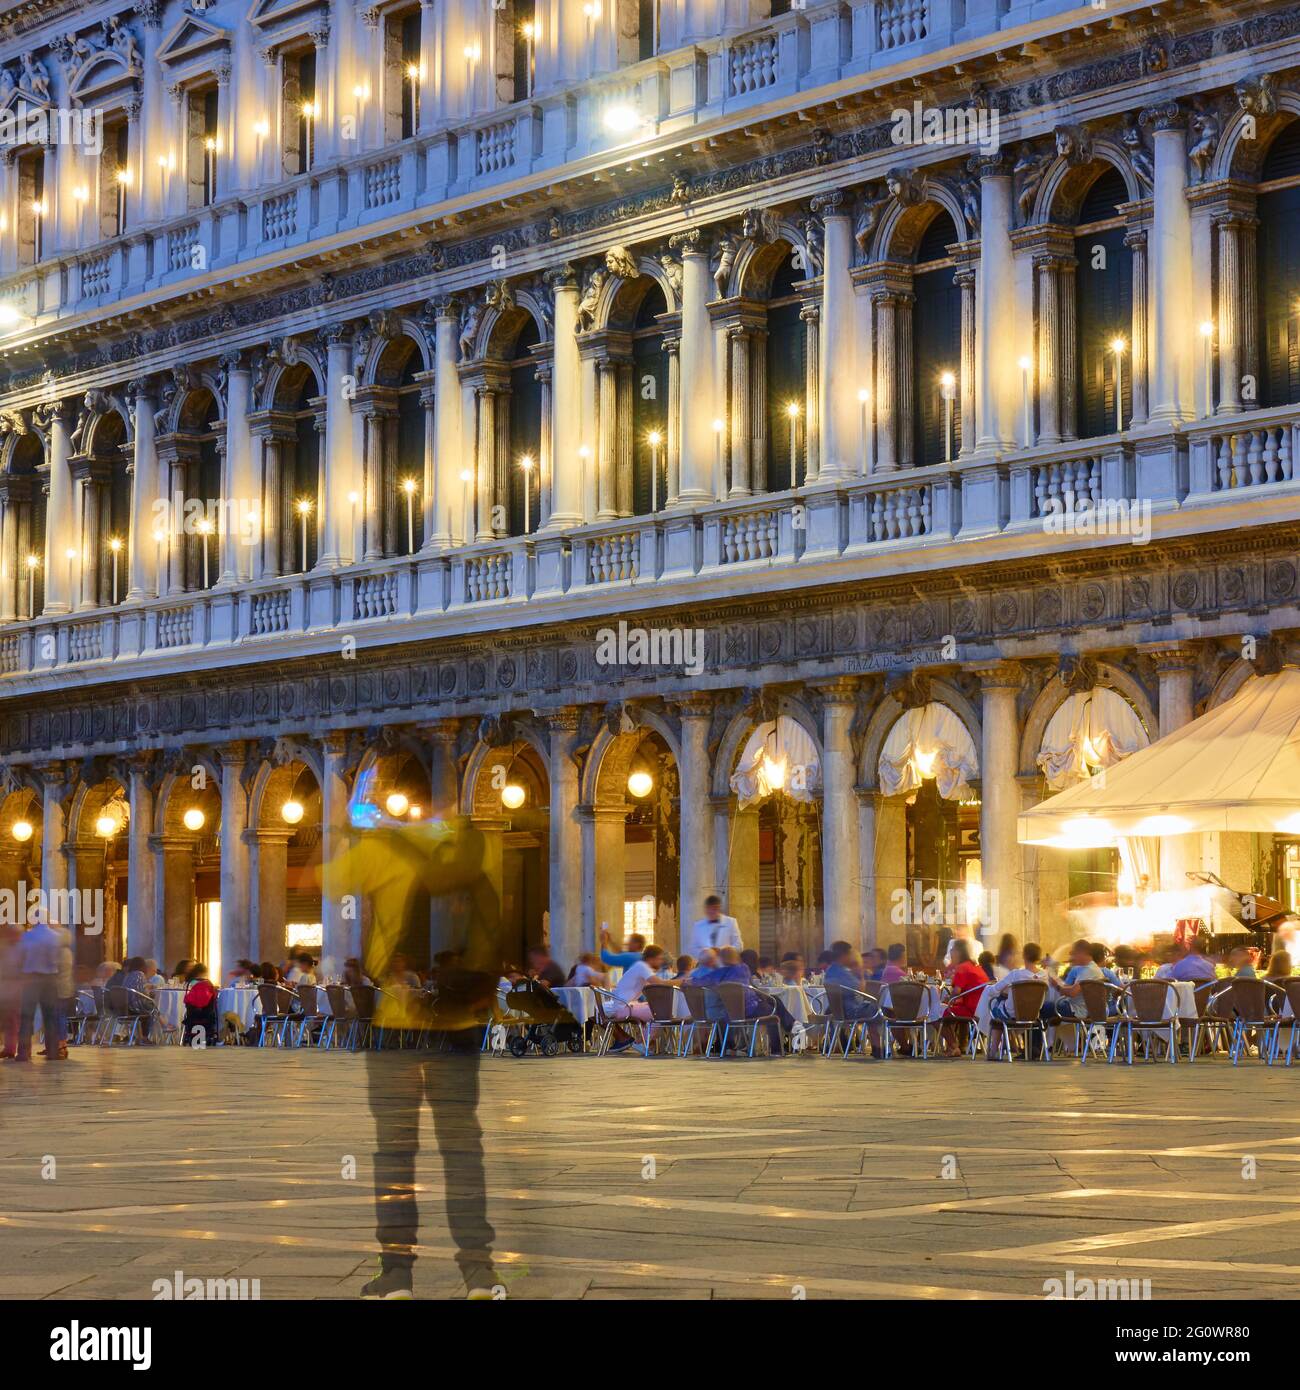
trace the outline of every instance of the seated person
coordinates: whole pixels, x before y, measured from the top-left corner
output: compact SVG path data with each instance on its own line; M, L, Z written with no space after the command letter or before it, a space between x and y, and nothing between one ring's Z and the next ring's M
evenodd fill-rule
M866 954L864 965L864 978L875 981L881 981L887 962L887 956L885 950L878 948L872 948Z
M166 985L167 981L160 972L157 961L151 958L146 958L144 966L144 972L147 984L151 991Z
M672 977L677 980L684 980L694 968L696 963L694 957L684 953L677 958Z
M600 963L599 958L594 952L581 954L575 964L567 982L570 987L581 987L596 986L602 988L609 988L609 975L599 968Z
M538 945L529 948L527 954L528 963L526 972L529 977L538 980L548 987L561 986L566 982L563 970L552 958L549 951L546 947Z
M1048 975L1041 967L1042 949L1037 943L1030 942L1025 945L1021 954L1023 965L1009 970L986 989L982 999L989 1001L992 1020L1014 1021L1015 1017L1012 1002L1011 989L1017 983L1035 981L1047 983ZM999 1036L991 1032L988 1055L989 1060L995 1060ZM1039 1018L1050 1019L1048 1002L1046 998Z
M783 983L794 985L802 984L806 977L805 959L797 953L790 952L783 955L778 967L778 973Z
M156 1029L164 1023L149 989L145 971L146 960L137 956L130 958L125 962L120 983L128 992L127 1007L130 1014L143 1016L144 1020L142 1034L146 1041L152 1041Z
M894 943L887 948L886 957L886 963L879 979L884 983L892 983L906 979L908 975L907 949L903 943Z
M210 981L207 967L201 963L195 963L190 967L189 978L190 982L184 997L185 1012L183 1022L182 1043L189 1046L202 1045L213 1046L217 1039L217 991ZM196 1037L201 1033L205 1044L196 1044Z
M718 953L719 963L714 984L737 983L747 986L745 994L745 1018L771 1018L770 1034L773 1052L780 1052L783 1036L788 1037L796 1021L782 1002L753 988L751 974L740 953L734 947L724 947ZM722 1018L727 1017L719 999L718 1007L722 1008Z
M613 990L613 998L606 1002L605 1009L607 1016L613 1021L634 1021L647 1024L653 1020L651 1006L644 1000L643 991L646 983L660 983L658 976L666 959L666 954L662 947L651 944L644 948L639 959L626 968ZM632 1045L632 1038L622 1037L610 1048L610 1052L621 1052Z
M1088 1010L1081 990L1084 981L1104 981L1102 970L1093 957L1092 945L1086 939L1075 940L1070 949L1070 966L1060 981L1049 978L1052 991L1044 1007L1043 1018L1056 1017L1069 1021L1085 1016Z
M963 939L954 939L951 950L953 969L951 979L953 998L945 1010L941 1034L944 1056L960 1057L969 1040L969 1030L985 986L991 981L983 967L971 960L971 944Z
M1269 980L1284 985L1287 980L1291 978L1293 972L1292 959L1288 951L1282 950L1276 950L1270 956L1264 976Z
M715 948L705 947L690 971L683 978L683 983L705 985L716 983L719 967L718 952Z
M1246 946L1237 946L1230 951L1227 958L1227 964L1235 978L1257 978L1255 950Z

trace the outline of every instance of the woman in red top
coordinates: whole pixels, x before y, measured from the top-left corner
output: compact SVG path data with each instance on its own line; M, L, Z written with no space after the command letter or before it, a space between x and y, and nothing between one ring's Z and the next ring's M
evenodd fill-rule
M947 1006L941 1034L944 1056L961 1057L969 1040L969 1033L983 989L990 981L984 970L972 960L970 943L962 939L953 942L951 956L954 966L951 981L952 1002Z
M209 979L207 967L199 963L191 967L188 987L184 996L185 1009L182 1042L190 1046L209 1046L215 1044L217 1032L217 991ZM195 1041L202 1034L202 1042Z

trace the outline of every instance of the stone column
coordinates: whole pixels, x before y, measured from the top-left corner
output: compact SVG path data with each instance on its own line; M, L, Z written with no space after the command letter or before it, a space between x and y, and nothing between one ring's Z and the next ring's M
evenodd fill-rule
M549 888L550 944L553 957L566 964L572 964L581 950L583 864L582 859L582 836L578 818L579 776L572 743L580 721L577 707L566 707L548 714L550 799L549 820Z
M72 868L70 887L84 905L97 893L105 915L112 906L107 887L105 844L103 840L91 840L66 845L66 855ZM92 935L81 925L65 918L62 924L69 927L72 938L75 965L79 966L96 965L108 958L106 948L110 943L116 946L115 933L116 924L103 915L99 922L100 931ZM52 910L52 917L58 915Z
M441 514L426 535L424 549L436 549L443 544L450 545L462 532L464 521L463 487L459 474L465 465L461 428L461 390L457 368L459 303L449 295L434 302L434 450L435 492Z
M707 308L712 287L707 248L702 234L696 230L673 237L671 244L682 255L682 300L679 363L682 387L680 405L680 476L677 500L680 506L697 506L714 501L713 475L715 442L712 424L716 415L713 328Z
M825 946L838 939L860 944L862 930L860 900L859 821L856 791L856 766L851 735L857 690L856 681L846 679L830 682L820 687L823 695L823 805L822 828L823 915Z
M97 475L98 471L93 461L87 459L78 462L73 481L79 486L80 506L80 517L78 557L74 582L73 605L78 610L93 609L99 605L98 582L98 562L102 545L102 516L103 486Z
M617 404L618 386L618 363L608 358L597 361L598 397L597 478L598 485L596 521L615 520L619 514L616 477L617 439L619 421Z
M680 488L680 453L681 393L679 353L680 339L675 335L665 334L662 340L662 349L667 359L667 396L665 442L665 488L661 505L665 507L676 507Z
M322 331L327 355L324 475L319 523L320 549L316 569L330 569L347 562L348 556L342 543L343 529L350 521L349 492L357 488L355 461L353 457L350 405L345 395L345 379L352 371L351 332L346 324L334 324Z
M286 955L287 867L287 846L294 833L290 830L254 828L246 832L250 878L250 921L248 955L257 960L280 960ZM223 936L225 921L225 913L223 904Z
M549 530L579 525L583 521L582 474L579 450L582 445L581 374L577 336L577 310L579 295L576 276L571 266L567 265L550 274L554 297L554 326L551 469L552 477L552 509L546 524Z
M155 446L154 413L156 406L153 383L147 377L131 381L127 390L132 400L134 431L134 450L132 484L132 510L127 601L132 603L159 593L158 558L159 546L153 537L161 526L154 509L159 494L159 469Z
M1243 241L1246 227L1242 216L1228 216L1216 221L1218 237L1218 386L1219 400L1217 414L1240 413L1242 409L1241 394L1242 363L1240 309L1242 298ZM1208 402L1206 414L1213 412L1213 402Z
M974 668L981 681L982 697L981 715L982 733L980 756L981 796L980 828L982 881L990 906L997 904L991 919L999 931L1022 935L1022 892L1020 878L1021 858L1017 835L1020 794L1017 773L1019 743L1016 698L1024 680L1020 667L1012 662L997 662Z
M1152 247L1153 271L1152 396L1150 420L1175 423L1190 420L1195 415L1194 368L1201 341L1190 319L1193 296L1190 210L1186 199L1187 171L1185 118L1177 101L1170 101L1144 111L1153 128L1154 170Z
M583 806L576 809L580 827L582 878L582 926L580 950L597 950L600 926L606 924L616 940L622 936L626 880L626 807L604 806ZM552 940L554 944L554 918L552 918Z
M70 790L68 773L63 762L54 762L39 769L43 784L42 810L43 814L42 841L41 886L46 893L64 890L68 887L68 866L65 852L66 818L64 799Z
M857 367L854 324L855 294L851 276L853 254L852 221L847 197L839 191L813 199L813 211L822 215L824 232L821 310L821 354L827 368L820 373L818 414L820 425L819 475L828 479L851 477L858 473L859 439L859 408L856 391Z
M20 590L25 580L24 567L20 562L18 540L18 514L15 490L9 477L0 481L0 497L3 501L3 516L0 520L0 622L13 622L23 606Z
M753 444L750 417L751 408L750 391L751 364L750 360L751 338L748 330L742 326L729 330L731 389L730 395L731 413L730 435L732 456L731 483L728 496L741 497L750 495L753 487Z
M420 0L420 62L418 135L432 134L437 122L440 78L439 65L439 35L435 0ZM450 62L450 55L442 55L442 63Z
M226 425L223 488L226 511L222 519L219 585L232 585L252 578L252 543L259 532L249 535L244 531L245 519L251 516L254 508L260 509L253 477L251 441L248 418L251 389L251 369L241 352L229 352L221 358L226 377L225 421Z
M1048 445L1060 443L1063 437L1059 362L1060 352L1059 259L1052 254L1034 257L1033 265L1037 281L1038 321L1037 328L1037 365L1039 418L1038 443Z
M479 541L491 541L495 534L492 524L492 510L496 497L496 442L497 438L496 415L496 394L489 386L481 385L475 389L477 429L476 460L476 507L477 517L475 539Z
M72 600L66 551L74 544L75 525L72 479L69 463L71 453L70 430L75 408L71 399L51 402L47 409L49 474L46 518L45 571L45 614L61 614L71 611Z
M875 472L892 472L898 470L897 421L898 338L897 323L898 297L886 290L872 295L875 308L876 424Z
M250 924L249 857L245 833L248 823L249 798L243 782L243 776L252 745L241 740L222 746L219 751L221 767L220 883L222 960L224 969L240 957L247 957L251 948Z
M713 697L703 691L677 698L681 729L681 760L679 768L679 822L680 850L679 939L685 940L690 924L703 913L703 898L715 887L711 829L710 768L708 740L713 708Z
M1014 259L1010 235L1012 223L1012 178L1004 159L1000 156L982 161L979 168L981 204L980 259L977 281L977 378L978 386L976 448L980 451L1014 447L1018 432L1016 427L1020 388L1017 358L1013 346L1017 341Z
M330 730L323 736L322 823L322 974L340 977L344 960L361 953L361 902L344 874L344 858L351 848L352 835L349 817L349 787L345 772L348 753L348 740L344 731Z
M906 887L906 808L904 797L885 797L873 791L858 792L858 839L863 920L862 943L863 948L880 947L906 942L906 928L893 911L895 892Z
M127 954L156 957L161 948L157 935L157 903L156 858L152 843L154 829L153 750L142 750L131 757L129 775L128 866L127 889ZM175 965L174 958L167 965Z
M745 947L757 950L760 946L759 813L756 807L733 811L734 797L730 794L711 799L714 810L715 838L715 886L723 899L725 911L737 919ZM692 921L703 913L701 906L691 914Z
M960 456L965 457L973 453L975 448L975 424L977 416L976 393L977 369L977 318L976 271L972 266L955 273L954 280L961 293L961 358L959 381Z
M1197 652L1193 645L1169 644L1147 649L1153 660L1159 680L1159 737L1164 738L1186 725L1195 717L1194 686ZM1200 868L1200 834L1162 836L1160 841L1159 888L1168 891L1186 891L1191 885L1186 875L1188 870Z
M170 965L183 958L192 958L195 953L195 928L194 835L164 835L156 841L162 852L162 875L163 957Z
M1131 368L1131 420L1133 425L1146 424L1149 412L1148 374L1149 370L1148 353L1149 289L1147 241L1147 230L1141 227L1126 234L1125 243L1132 253L1133 305Z
M820 358L821 331L820 326L821 308L819 302L804 303L799 316L805 327L806 378L805 383L803 421L806 465L805 476L807 484L819 480L821 472L821 421L820 410L821 382L823 375Z

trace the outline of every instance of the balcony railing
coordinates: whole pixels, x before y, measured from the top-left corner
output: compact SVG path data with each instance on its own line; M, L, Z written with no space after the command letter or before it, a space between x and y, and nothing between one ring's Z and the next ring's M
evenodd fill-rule
M972 7L968 0L871 0L846 6L838 0L824 0L735 33L707 39L589 79L539 92L534 97L380 149L372 149L211 206L127 228L132 254L122 238L85 248L48 245L46 262L0 279L0 302L38 321L100 306L108 293L142 294L193 276L238 265L252 255L298 245L405 211L590 157L629 141L653 138L663 126L685 128L713 116L894 64L949 45L958 30L967 38L999 32L999 6ZM605 118L612 105L636 113L636 132L616 134ZM1056 0L1037 0L1035 18L1056 8ZM1076 8L1076 0L1058 0L1061 11ZM74 273L53 273L61 263Z

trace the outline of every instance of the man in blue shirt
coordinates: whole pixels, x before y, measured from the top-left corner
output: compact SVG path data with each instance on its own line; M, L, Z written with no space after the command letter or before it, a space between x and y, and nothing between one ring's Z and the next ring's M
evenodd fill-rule
M604 964L626 970L640 960L646 944L644 936L634 933L629 935L625 944L626 949L621 952L609 951L610 935L607 927L602 926L600 933L601 941L600 959Z

